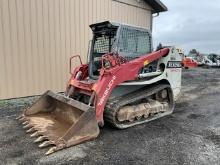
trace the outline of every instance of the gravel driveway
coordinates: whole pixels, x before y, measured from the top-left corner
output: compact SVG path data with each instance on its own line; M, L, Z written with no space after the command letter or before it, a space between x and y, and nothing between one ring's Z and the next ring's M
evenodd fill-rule
M89 142L60 151L48 156L43 156L47 149L40 149L33 143L33 139L28 136L15 119L21 112L22 108L26 106L36 99L35 97L16 100L4 101L0 101L0 164L90 164L170 164L205 164L220 165L220 69L208 69L196 68L183 71L182 91L182 95L176 106L174 113L171 115L146 124L123 130L119 130L106 126L102 129L99 137L93 141Z

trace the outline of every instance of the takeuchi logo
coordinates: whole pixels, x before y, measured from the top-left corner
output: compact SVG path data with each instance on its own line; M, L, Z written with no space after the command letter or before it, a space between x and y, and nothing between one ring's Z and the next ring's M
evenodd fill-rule
M109 92L113 85L115 81L116 77L117 76L113 76L111 80L109 82L106 88L104 93L103 94L103 95L99 101L98 105L101 106L105 100L109 93Z

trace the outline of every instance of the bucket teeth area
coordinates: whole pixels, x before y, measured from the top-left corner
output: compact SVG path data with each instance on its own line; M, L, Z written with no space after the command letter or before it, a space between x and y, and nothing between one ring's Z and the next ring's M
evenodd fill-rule
M47 147L53 144L51 141L45 141L39 145L39 148L42 148Z
M58 150L56 145L56 140L60 138L61 136L65 134L65 133L71 126L71 124L64 122L61 120L59 120L59 115L58 117L53 115L53 114L46 113L40 114L39 112L39 114L27 116L23 116L18 119L19 120L21 121L21 124L26 131L26 133L30 133L30 137L35 138L34 140L33 138L33 142L38 144L38 147L41 148L51 147L48 151L46 155L50 154Z
M52 147L44 154L47 155L54 153L56 150L57 152L57 147Z
M30 124L28 124L22 127L25 129L28 129L32 127L32 125Z
M16 120L18 120L22 118L23 116L24 115L19 115L21 116L16 117Z
M26 131L27 133L31 133L35 131L34 127L31 128Z
M99 128L96 119L95 112L95 108L83 104L73 99L65 97L62 95L48 91L40 97L30 108L25 109L22 115L17 118L22 125L26 132L26 133L30 133L30 137L34 137L33 142L38 144L39 148L50 147L50 148L45 154L47 155L68 147L76 145L88 140L93 139L98 136L99 132Z
M18 121L22 122L26 121L26 119L24 116L18 119L20 120Z
M33 141L36 143L41 142L47 139L45 136L41 136L39 137L35 140Z
M44 122L49 120L43 120L40 122L36 122L35 117L31 117L23 115L22 115L16 118L20 123L26 131L26 133L31 133L30 136L30 137L35 138L34 143L41 143L37 146L40 148L44 148L52 146L47 152L46 155L48 155L58 150L57 149L57 148L54 141L53 142L54 138L50 138L52 137L50 135L54 136L51 134L52 133L44 128L49 128L49 130L50 130L51 126L53 126L52 122ZM52 129L57 130L56 128L52 128ZM49 135L50 136L45 136L45 135ZM65 127L61 127L62 129ZM44 119L43 117L42 119ZM50 121L52 121L51 119Z
M23 125L27 125L28 123L28 121L26 121L21 124Z
M34 133L29 136L31 137L38 137L39 135L38 131L34 132Z

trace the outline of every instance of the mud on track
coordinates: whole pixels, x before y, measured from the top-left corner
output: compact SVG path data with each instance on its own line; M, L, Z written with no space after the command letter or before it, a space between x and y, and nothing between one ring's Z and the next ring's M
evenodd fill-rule
M216 164L220 164L220 69L208 69L196 68L198 69L186 70L183 72L182 91L182 95L176 106L174 113L171 115L149 123L124 130L117 130L107 126L102 129L100 135L96 140L60 151L48 156L43 155L47 149L40 149L33 143L33 139L25 132L15 119L16 116L21 113L21 109L31 103L35 98L31 98L0 102L0 164Z

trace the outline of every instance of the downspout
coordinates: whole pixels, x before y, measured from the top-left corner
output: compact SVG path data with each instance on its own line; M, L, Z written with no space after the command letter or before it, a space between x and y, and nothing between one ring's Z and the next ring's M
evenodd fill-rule
M154 14L156 13L152 13L151 16L151 27L150 28L152 33L153 29L153 18L158 17L159 16L159 12L157 12L155 16Z
M151 13L151 25L150 29L151 31L151 35L153 32L153 18L158 17L159 16L159 12L157 12L155 16L154 14L156 13ZM151 40L151 42L152 48L151 48L153 52L153 40Z

